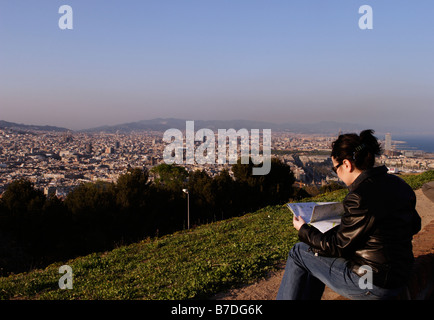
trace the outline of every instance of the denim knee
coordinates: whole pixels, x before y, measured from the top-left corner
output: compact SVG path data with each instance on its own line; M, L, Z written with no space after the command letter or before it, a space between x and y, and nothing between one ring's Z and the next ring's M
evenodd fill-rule
M298 242L292 247L289 253L288 258L293 260L299 262L298 264L304 264L303 261L303 255L305 255L309 250L309 246L306 244L302 242Z
M310 247L306 244L302 242L297 242L291 249L289 253L289 254L291 257L300 256L300 253L303 252L308 252L309 248Z

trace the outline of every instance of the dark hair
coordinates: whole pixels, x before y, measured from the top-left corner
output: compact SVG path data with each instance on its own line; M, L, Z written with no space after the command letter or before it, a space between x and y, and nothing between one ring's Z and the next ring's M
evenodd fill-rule
M331 155L338 163L342 163L346 159L350 161L360 170L365 170L373 167L375 163L375 156L380 155L382 151L377 139L374 135L374 130L371 129L362 131L359 136L355 133L351 133L340 135L332 144L332 150Z

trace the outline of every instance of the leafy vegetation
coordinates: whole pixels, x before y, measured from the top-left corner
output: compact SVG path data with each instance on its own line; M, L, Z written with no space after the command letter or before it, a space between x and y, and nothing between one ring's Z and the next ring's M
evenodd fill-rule
M205 298L236 285L252 282L264 276L281 262L285 260L290 249L298 240L296 231L291 226L291 216L285 205L274 205L237 217L200 226L190 231L180 231L162 237L146 240L104 252L100 252L50 265L44 269L9 276L0 279L0 299L182 299ZM61 276L58 271L60 266L65 264L71 266L73 273L73 290L59 290L58 282ZM345 188L314 197L302 201L341 201L347 193ZM433 170L416 176L402 176L414 188L434 179Z
M102 253L96 253L64 262L50 265L44 270L37 270L0 279L0 298L5 299L187 299L206 297L237 284L245 283L263 276L281 261L285 260L290 249L297 240L297 233L290 225L290 214L285 206L278 205L264 208L256 212L239 217L200 226L190 231L182 231L157 239L150 239ZM73 273L73 290L60 290L57 283L61 276L57 270L63 263L71 266Z
M114 183L101 182L83 183L70 192L64 201L53 196L47 199L42 191L35 189L31 182L24 180L13 181L7 188L0 200L0 276L44 267L56 261L69 259L94 252L110 250L121 244L134 243L144 238L168 234L187 228L187 199L182 189L189 189L190 226L195 226L253 212L268 205L284 204L293 193L294 176L289 166L277 159L272 159L270 175L262 176L252 174L254 163L242 164L240 160L232 168L234 179L226 170L213 177L202 171L187 172L185 168L174 165L162 164L153 168L150 173L144 168L131 168ZM149 179L149 174L153 175L154 180Z
M409 174L401 175L400 177L406 181L414 190L421 188L423 184L428 183L426 182L434 181L434 170L429 170L431 171L427 171L420 174Z

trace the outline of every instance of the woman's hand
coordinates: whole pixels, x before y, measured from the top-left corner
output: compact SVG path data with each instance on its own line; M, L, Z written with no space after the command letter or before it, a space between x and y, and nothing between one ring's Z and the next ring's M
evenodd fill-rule
M306 223L303 219L302 217L296 217L294 214L293 217L293 224L294 228L298 231L301 227L302 225Z

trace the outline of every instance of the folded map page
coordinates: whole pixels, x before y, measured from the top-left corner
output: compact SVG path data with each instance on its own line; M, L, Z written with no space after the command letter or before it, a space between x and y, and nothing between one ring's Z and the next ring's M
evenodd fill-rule
M301 216L305 222L313 226L319 230L323 233L341 223L341 217L344 212L344 208L342 202L308 202L304 203L288 203L287 205L293 214L298 217Z

